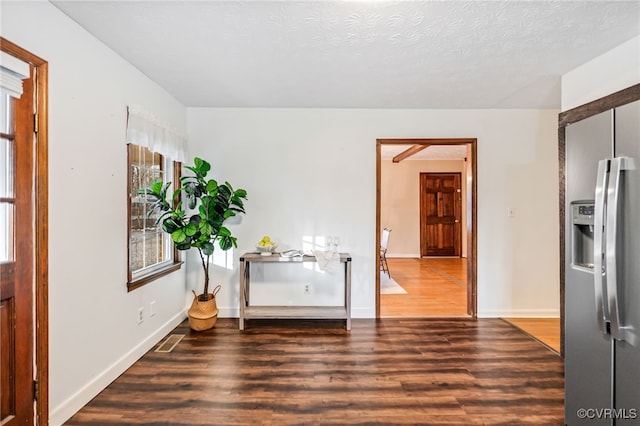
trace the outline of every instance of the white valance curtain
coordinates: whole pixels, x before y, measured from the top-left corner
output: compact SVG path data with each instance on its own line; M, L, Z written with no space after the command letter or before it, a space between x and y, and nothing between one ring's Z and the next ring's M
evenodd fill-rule
M11 96L16 98L20 98L23 91L22 80L28 78L30 73L28 64L5 52L0 52L0 87Z
M146 147L153 152L157 152L178 162L184 162L187 148L187 137L174 128L159 120L152 114L144 110L138 106L129 106L126 137L126 142Z

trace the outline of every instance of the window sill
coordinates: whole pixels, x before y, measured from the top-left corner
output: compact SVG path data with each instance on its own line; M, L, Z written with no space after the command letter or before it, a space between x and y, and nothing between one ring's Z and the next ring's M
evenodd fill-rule
M180 261L173 264L161 270L156 271L153 273L148 275L129 282L127 282L127 287L128 293L151 282L169 274L178 270L179 270L184 262Z

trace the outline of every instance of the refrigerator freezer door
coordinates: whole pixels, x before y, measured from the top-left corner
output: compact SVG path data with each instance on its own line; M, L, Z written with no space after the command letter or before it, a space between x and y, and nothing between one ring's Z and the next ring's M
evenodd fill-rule
M637 338L640 331L640 171L637 167L640 156L640 100L615 109L616 156L627 156L635 159L635 169L625 171L621 183L621 210L618 250L620 254L618 258L618 299L620 322L626 329L625 335L626 341L616 342L616 361L615 365L616 387L615 391L616 425L640 425L640 343Z
M601 408L611 407L612 389L612 377L611 373L612 353L611 337L601 332L598 326L593 274L577 269L571 268L569 256L565 256L565 418L567 425L611 425L610 419L583 419L578 416L578 409ZM573 124L566 128L566 202L565 211L569 212L570 202L577 200L593 200L595 196L596 176L599 160L613 157L613 112L605 112ZM565 230L565 253L571 253L571 239L569 234L571 228L570 215L566 214Z

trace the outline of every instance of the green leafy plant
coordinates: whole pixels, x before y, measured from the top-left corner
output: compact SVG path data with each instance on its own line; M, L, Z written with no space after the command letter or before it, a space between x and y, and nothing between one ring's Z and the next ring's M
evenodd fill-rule
M149 189L139 191L154 200L149 214L160 213L156 223L161 223L163 231L169 233L178 250L197 249L201 259L205 278L203 294L199 296L199 300L208 300L210 258L214 251L216 243L224 251L237 246L237 240L228 228L223 225L226 220L236 215L245 213L244 204L248 193L243 189L234 190L229 182L219 183L213 179L206 179L211 167L209 163L196 157L193 166L185 166L186 169L192 172L194 176L181 176L179 186L170 197L168 191L172 182L154 181ZM187 204L188 210L183 209L183 202Z

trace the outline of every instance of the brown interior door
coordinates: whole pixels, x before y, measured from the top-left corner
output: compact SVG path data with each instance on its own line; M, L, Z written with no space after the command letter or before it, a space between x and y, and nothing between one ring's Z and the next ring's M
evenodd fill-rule
M23 94L19 101L0 91L3 116L10 119L1 121L0 138L0 350L0 425L28 425L34 423L34 325L34 281L33 277L34 251L33 219L34 209L33 201L34 187L33 181L34 151L34 118L33 79L23 80Z
M420 224L421 256L461 256L461 173L420 173Z

